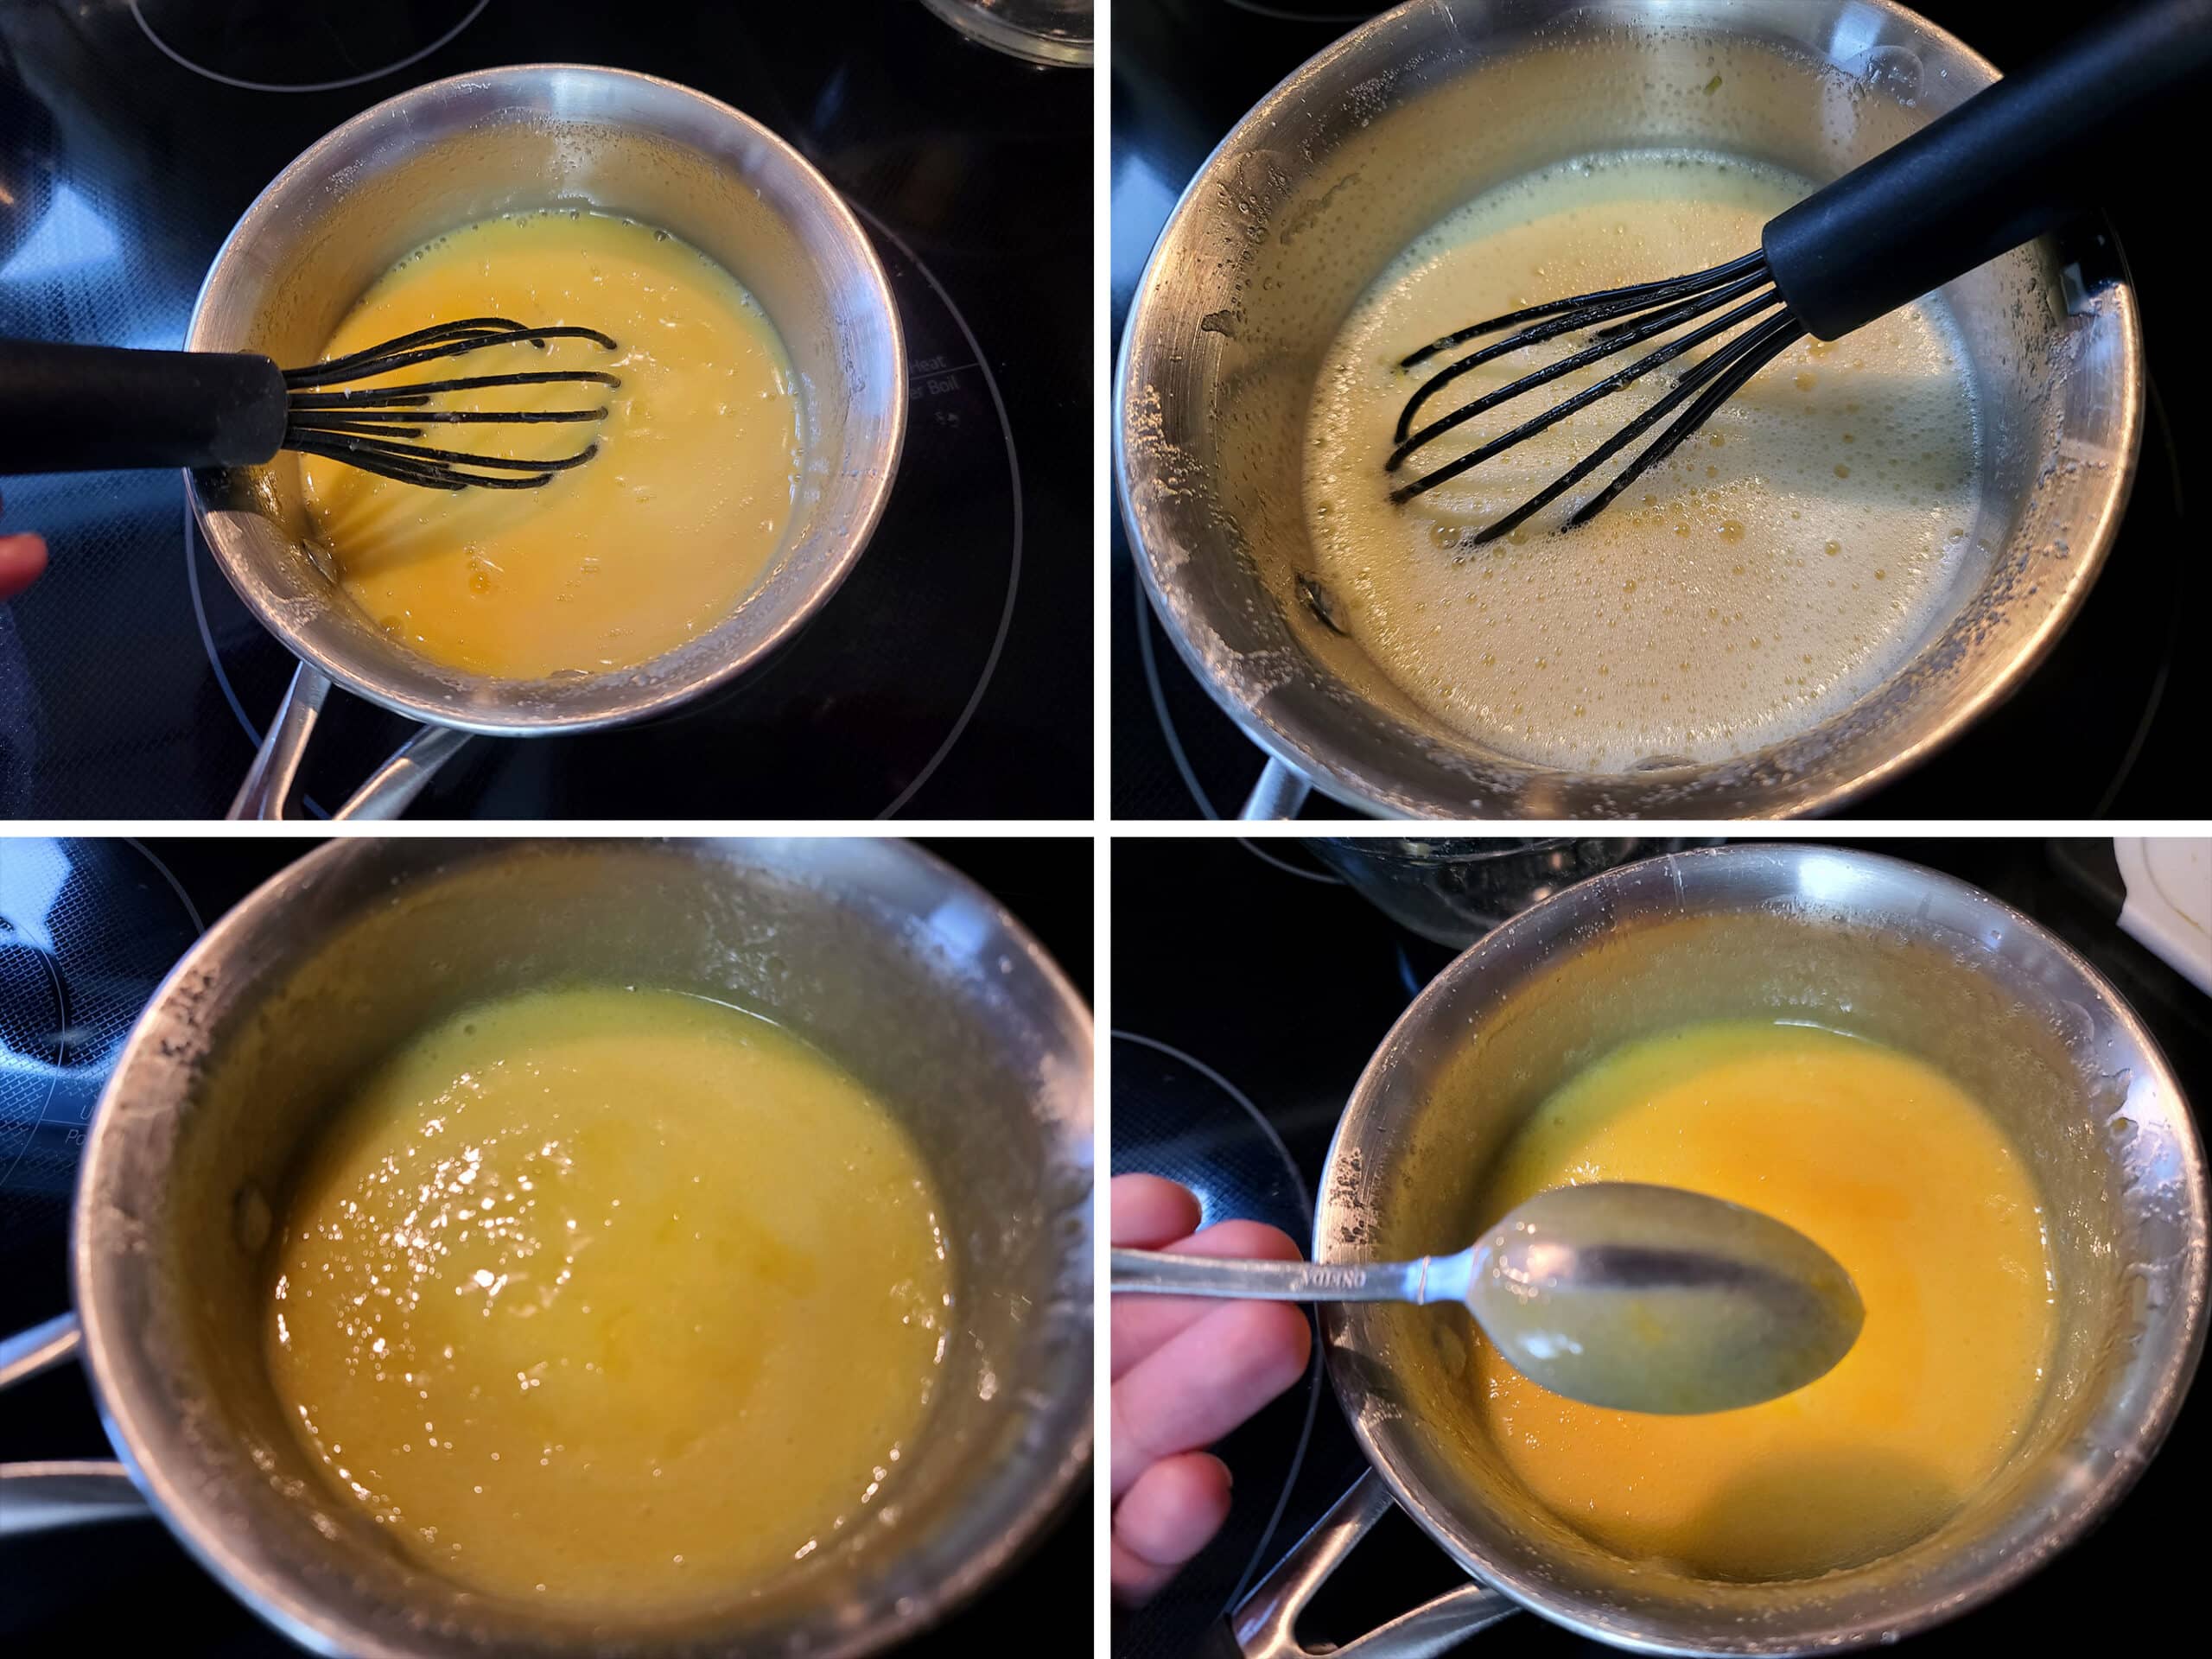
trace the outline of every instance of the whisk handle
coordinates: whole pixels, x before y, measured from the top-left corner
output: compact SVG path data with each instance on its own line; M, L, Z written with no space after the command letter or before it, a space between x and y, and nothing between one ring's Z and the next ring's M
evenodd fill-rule
M287 415L286 385L275 362L259 355L129 349L93 345L0 340L0 471L15 474L140 468L246 466L271 460L282 445Z
M2119 145L2151 114L2188 90L2212 88L2212 0L2153 0L2127 6L2023 73L2006 77L1916 133L1768 222L1762 244L1777 289L1816 339L1834 340L2056 226L2094 200L2096 171L2119 159Z

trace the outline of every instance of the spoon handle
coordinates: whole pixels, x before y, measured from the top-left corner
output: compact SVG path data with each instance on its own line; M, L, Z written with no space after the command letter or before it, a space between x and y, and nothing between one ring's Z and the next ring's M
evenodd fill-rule
M1110 1251L1110 1289L1115 1294L1147 1294L1300 1302L1421 1301L1458 1299L1441 1291L1433 1257L1404 1262L1319 1263L1269 1260L1230 1259L1121 1249Z

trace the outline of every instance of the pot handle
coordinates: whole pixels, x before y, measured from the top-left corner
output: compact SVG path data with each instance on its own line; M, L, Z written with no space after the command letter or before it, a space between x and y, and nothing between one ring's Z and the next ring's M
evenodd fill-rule
M1237 815L1241 821L1262 821L1295 817L1310 792L1312 785L1305 778L1280 760L1270 757Z
M332 688L331 679L304 661L299 664L253 763L226 815L229 819L279 820L283 817L296 787L297 777L308 742Z
M147 1518L152 1512L122 1464L110 1460L75 1460L37 1463L0 1464L0 1539L108 1521Z
M101 1460L0 1464L0 1538L103 1521L145 1516L150 1510L122 1463ZM73 1313L0 1340L0 1390L77 1357L81 1345L81 1328Z
M226 815L231 819L282 820L293 804L302 764L319 718L334 685L328 676L303 660L299 664L251 770ZM468 734L455 728L428 725L419 728L334 814L336 820L385 820L399 817L435 774L467 741Z
M337 820L386 820L397 818L430 781L435 772L468 741L471 734L456 728L425 724L418 728L334 815Z
M1498 1592L1474 1583L1458 1587L1335 1649L1313 1650L1300 1644L1294 1626L1313 1597L1395 1501L1380 1476L1370 1467L1230 1616L1229 1629L1234 1652L1247 1659L1318 1659L1324 1650L1336 1659L1432 1659L1518 1611L1518 1605Z
M81 1344L81 1327L75 1313L67 1313L0 1340L0 1391L76 1357Z

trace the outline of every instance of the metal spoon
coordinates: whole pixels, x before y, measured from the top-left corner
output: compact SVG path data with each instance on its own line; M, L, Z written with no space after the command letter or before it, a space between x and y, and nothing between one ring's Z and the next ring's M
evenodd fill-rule
M1812 1382L1844 1357L1861 1329L1864 1306L1844 1268L1804 1235L1758 1211L1681 1189L1632 1183L1591 1183L1544 1192L1515 1209L1478 1243L1458 1254L1402 1262L1315 1263L1233 1260L1125 1249L1111 1251L1112 1292L1313 1302L1460 1302L1513 1366L1546 1389L1599 1407L1673 1414L1728 1410L1780 1396Z

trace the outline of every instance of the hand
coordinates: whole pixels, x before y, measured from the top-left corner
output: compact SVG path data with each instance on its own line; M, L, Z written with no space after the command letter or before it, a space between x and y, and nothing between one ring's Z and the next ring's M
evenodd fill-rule
M1231 1477L1222 1460L1200 1449L1219 1440L1296 1382L1306 1369L1311 1329L1302 1309L1280 1303L1145 1296L1114 1298L1111 1306L1111 1585L1117 1601L1139 1604L1158 1592L1213 1537L1229 1513ZM1201 1213L1197 1199L1183 1187L1155 1177L1129 1174L1110 1182L1109 1237L1113 1245L1205 1255L1296 1260L1300 1250L1286 1234L1265 1224L1232 1219L1194 1234Z
M0 534L0 603L11 599L35 582L46 568L48 554L44 540L35 534Z

